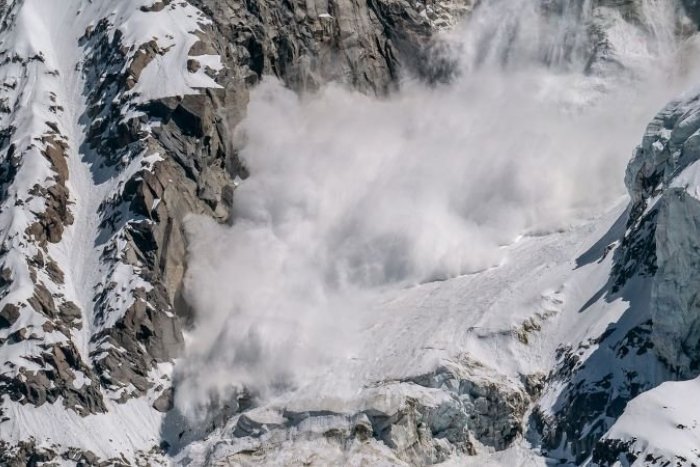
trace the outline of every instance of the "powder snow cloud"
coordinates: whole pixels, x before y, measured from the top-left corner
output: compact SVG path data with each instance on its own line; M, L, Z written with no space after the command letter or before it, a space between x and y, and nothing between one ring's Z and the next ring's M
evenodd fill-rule
M376 291L389 286L406 286L473 273L505 262L502 246L524 235L535 235L554 229L563 229L625 195L621 175L646 122L673 93L664 65L633 27L620 25L619 35L638 34L642 44L629 53L628 74L584 73L576 25L545 24L532 8L513 9L505 18L496 1L493 8L483 8L464 28L445 39L455 45L462 73L449 85L430 87L408 78L399 93L382 99L365 96L334 84L302 97L269 78L253 91L246 119L237 129L240 154L252 175L236 189L233 225L224 227L198 217L189 223L190 257L186 286L188 300L197 311L197 326L191 334L188 355L179 366L178 406L187 414L197 413L213 394L224 397L246 388L264 399L292 387L330 379L324 374L329 362L352 358L363 328L372 324L367 305ZM515 30L530 48L513 53L506 38ZM348 375L332 375L336 381L353 379ZM494 33L488 25L500 25ZM509 53L518 60L503 59Z

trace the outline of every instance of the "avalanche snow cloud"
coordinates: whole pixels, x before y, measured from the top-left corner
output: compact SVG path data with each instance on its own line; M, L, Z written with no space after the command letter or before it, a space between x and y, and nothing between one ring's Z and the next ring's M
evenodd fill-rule
M583 26L588 4L546 18L533 1L493 1L478 8L463 27L443 38L457 64L456 78L448 85L429 87L407 76L400 92L379 101L334 85L300 97L269 78L254 91L245 121L237 129L241 155L252 175L236 188L233 225L223 227L198 217L190 222L190 255L187 282L188 299L197 312L197 324L189 337L189 353L178 369L177 405L185 413L200 418L212 398L227 398L246 390L262 400L294 389L329 385L340 391L365 383L359 375L342 369L361 348L373 345L363 340L363 331L374 326L369 305L379 291L471 274L509 261L502 248L524 235L540 235L570 226L624 197L622 174L646 122L686 82L692 71L680 66L687 47L674 40L674 12L670 2L645 2L644 28L633 27L612 10L607 20L615 58L591 70Z

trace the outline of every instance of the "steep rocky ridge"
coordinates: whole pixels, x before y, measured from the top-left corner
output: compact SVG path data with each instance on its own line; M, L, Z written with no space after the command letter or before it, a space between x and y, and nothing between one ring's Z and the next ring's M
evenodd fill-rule
M562 349L558 368L550 377L550 394L556 401L546 400L537 419L547 447L552 450L570 450L580 463L592 454L594 465L610 465L618 460L624 465L648 462L643 454L655 451L653 438L640 445L633 439L606 435L625 410L628 402L665 382L692 379L699 374L697 305L696 300L698 249L697 241L698 195L697 161L700 157L697 142L700 126L698 97L692 94L682 99L672 102L657 115L650 124L628 167L625 180L631 199L629 207L603 241L614 250L614 263L608 283L591 301L602 299L608 302L622 300L628 303L627 310L600 335L576 346ZM667 453L652 456L658 463L679 461Z
M636 387L629 393L622 393L625 402L666 381L682 381L697 377L700 372L700 357L698 353L698 329L700 317L696 298L698 258L698 221L700 212L698 166L700 152L697 143L700 133L700 97L693 94L671 103L656 116L649 126L627 170L626 181L631 197L630 214L614 278L618 287L625 282L642 281L649 294L630 301L631 308L644 322L630 329L620 345L628 347L630 353L648 355L642 360L639 356L635 370ZM603 466L618 460L639 466L652 460L661 464L668 462L680 465L691 465L697 461L697 453L686 451L680 437L675 451L662 441L663 437L652 434L637 424L636 428L621 430L614 425L611 433L595 446L594 460ZM633 270L625 259L631 255L640 260ZM639 398L649 401L657 391L653 390ZM687 422L678 420L674 429L682 430ZM617 404L616 415L622 414L623 405ZM664 385L665 391L673 391L676 386ZM637 405L631 403L626 409L636 410ZM633 255L623 250L637 248ZM672 397L664 402L669 405L675 402Z

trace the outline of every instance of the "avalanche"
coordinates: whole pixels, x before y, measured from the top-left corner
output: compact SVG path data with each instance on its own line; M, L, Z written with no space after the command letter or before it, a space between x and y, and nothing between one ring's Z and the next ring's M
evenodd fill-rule
M257 88L240 129L245 144L240 151L252 175L239 186L234 201L236 217L230 229L200 224L190 229L189 301L201 312L186 359L179 363L176 407L197 423L210 424L221 399L236 408L251 404L259 407L218 421L208 439L183 446L178 461L285 464L290 462L420 464L442 462L456 455L460 462L545 463L566 459L574 465L611 462L626 453L604 436L629 399L673 376L646 340L651 316L647 271L627 271L626 258L643 261L624 225L636 208L626 209L621 176L643 129L657 110L696 79L696 35L678 36L678 28L688 28L675 5L654 1L638 2L637 23L625 19L633 13L587 3L562 2L562 11L545 17L536 2L489 2L477 8L463 26L447 36L460 67L452 83L434 90L408 80L398 94L378 102L332 86L313 96L298 97L272 82ZM369 424L380 444L361 442L362 423ZM591 59L590 28L598 34ZM685 185L692 175L679 175L673 183ZM637 187L628 180L629 192L637 198Z

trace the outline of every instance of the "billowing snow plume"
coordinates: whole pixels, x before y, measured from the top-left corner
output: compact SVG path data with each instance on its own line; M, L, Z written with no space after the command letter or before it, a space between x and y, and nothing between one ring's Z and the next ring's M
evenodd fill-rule
M640 24L626 23L617 9L593 8L589 2L557 2L560 12L542 11L537 1L486 1L460 30L444 39L458 64L452 84L432 87L407 79L403 91L384 100L373 100L335 85L313 94L300 97L269 79L254 92L246 120L239 128L241 154L251 174L236 190L234 224L221 228L199 218L191 221L188 296L198 315L188 355L180 367L177 403L185 413L195 413L214 394L226 397L244 388L262 397L311 383L342 386L365 383L360 374L328 373L328 362L352 358L360 348L374 345L360 336L374 324L368 309L375 292L390 285L401 287L473 273L509 261L501 247L522 235L535 235L564 227L624 196L622 173L645 124L692 73L678 65L693 43L677 39L681 21L671 2L642 1Z

